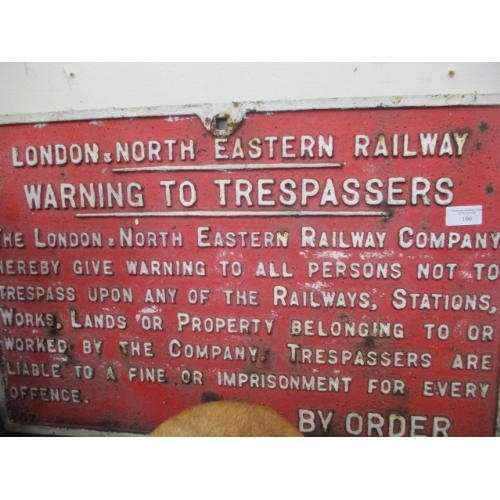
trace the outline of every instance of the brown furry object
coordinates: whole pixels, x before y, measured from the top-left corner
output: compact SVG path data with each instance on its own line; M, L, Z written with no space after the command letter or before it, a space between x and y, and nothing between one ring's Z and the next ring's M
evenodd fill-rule
M297 437L302 435L292 424L272 409L262 405L231 401L216 401L199 405L184 411L175 416L168 419L150 433L150 436L159 437Z

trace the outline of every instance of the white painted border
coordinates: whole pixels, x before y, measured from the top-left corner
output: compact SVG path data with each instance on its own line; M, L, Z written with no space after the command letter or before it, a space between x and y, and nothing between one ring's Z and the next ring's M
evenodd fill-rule
M249 113L270 113L284 111L324 110L335 109L366 109L389 108L427 107L478 106L500 106L500 94L464 94L460 95L410 96L350 98L319 99L307 100L257 101L251 102L152 107L126 108L114 108L102 110L70 111L28 114L0 115L0 125L21 124L86 120L98 120L118 118L161 117L176 116L190 116L197 115L208 130L214 116L220 113L228 113L235 121L240 121ZM12 432L24 432L36 434L71 436L145 436L142 434L124 433L53 427L23 425L10 423L6 409L5 386L2 374L0 372L0 417L3 421L5 429ZM497 396L497 410L495 435L500 438L500 381Z
M242 119L248 113L259 113L287 111L341 109L428 107L471 106L491 106L500 105L500 94L463 94L461 95L410 96L323 99L301 100L262 101L232 103L209 103L209 104L156 107L121 108L52 112L29 114L0 115L0 125L86 120L97 120L117 118L128 118L174 116L189 116L196 115L204 122L211 121L214 116L222 112L229 112L232 117Z

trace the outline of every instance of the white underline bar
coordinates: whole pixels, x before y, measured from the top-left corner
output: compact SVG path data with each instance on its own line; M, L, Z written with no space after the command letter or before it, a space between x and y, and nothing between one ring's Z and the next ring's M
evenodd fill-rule
M158 172L198 171L225 171L277 169L305 169L318 168L340 168L344 165L341 163L276 163L272 164L227 164L221 165L217 164L203 165L175 165L151 166L127 168L117 168L111 170L115 173Z
M174 211L170 212L119 212L97 213L77 213L76 217L84 218L127 217L223 217L317 217L367 217L371 216L380 217L388 217L389 213L381 211L360 211L356 212L336 211Z

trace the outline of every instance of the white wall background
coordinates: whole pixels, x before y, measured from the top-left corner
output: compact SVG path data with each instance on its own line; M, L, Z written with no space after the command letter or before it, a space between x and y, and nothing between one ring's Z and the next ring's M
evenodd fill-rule
M500 94L500 63L0 63L0 115L81 110L140 107L243 101L256 101L345 97L456 94Z

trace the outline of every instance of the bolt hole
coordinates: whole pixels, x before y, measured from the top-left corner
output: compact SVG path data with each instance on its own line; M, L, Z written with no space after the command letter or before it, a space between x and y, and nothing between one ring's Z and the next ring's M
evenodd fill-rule
M225 118L216 118L216 129L219 130L227 130L228 128L228 120Z

